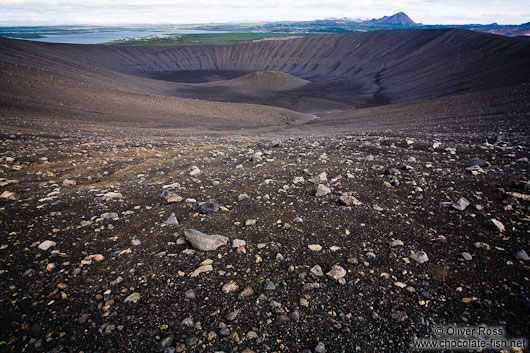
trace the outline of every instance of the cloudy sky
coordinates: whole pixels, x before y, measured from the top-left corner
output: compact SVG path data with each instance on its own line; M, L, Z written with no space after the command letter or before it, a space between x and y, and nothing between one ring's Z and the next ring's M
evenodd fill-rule
M304 20L320 19L331 17L376 18L402 11L408 14L414 21L426 24L441 24L488 23L497 22L503 24L518 24L530 21L530 0L338 0L152 0L0 0L0 25L43 25L88 24L100 25L109 24L148 24L171 23L178 24L224 22L246 22L269 21Z

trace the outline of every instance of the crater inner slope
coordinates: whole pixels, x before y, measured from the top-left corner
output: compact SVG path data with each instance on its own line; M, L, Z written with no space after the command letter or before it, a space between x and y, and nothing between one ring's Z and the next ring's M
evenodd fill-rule
M5 72L14 72L32 77L47 77L50 88L38 87L47 93L49 103L51 92L63 93L56 86L64 86L66 82L77 89L76 100L88 86L98 91L96 87L141 95L185 98L234 103L247 103L279 107L307 115L329 116L329 112L346 111L362 108L434 99L530 83L530 43L522 40L458 29L431 29L425 30L406 30L310 36L296 39L219 45L130 47L124 46L56 44L0 39L0 61ZM146 109L128 104L128 109L137 112ZM86 110L92 111L94 101L86 100ZM10 95L10 88L5 83L3 89L6 97ZM170 115L169 100L164 111L164 116ZM286 113L281 113L275 121L283 121ZM302 114L301 119L295 118L287 121L306 121ZM13 90L22 93L23 84ZM11 106L13 100L5 98ZM213 115L211 110L204 115Z
M511 85L530 81L530 74L527 66L530 55L530 43L521 40L457 29L434 29L430 30L406 30L312 36L288 40L220 45L135 47L95 45L75 45L36 43L23 43L34 51L102 69L139 77L190 81L194 80L193 72L210 73L209 77L202 77L203 81L232 79L242 74L259 71L281 71L312 83L294 91L293 96L310 98L315 97L356 107L420 100L440 97ZM179 96L179 90L184 91L186 96L201 98L201 92L190 93L189 87L177 87L172 93Z

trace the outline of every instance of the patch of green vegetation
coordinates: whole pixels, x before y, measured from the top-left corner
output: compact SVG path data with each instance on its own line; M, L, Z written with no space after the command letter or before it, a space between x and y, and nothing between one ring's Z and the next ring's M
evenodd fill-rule
M159 45L187 45L210 44L222 44L240 42L259 40L270 38L291 37L302 36L302 33L259 33L237 32L232 32L230 33L215 33L193 34L169 34L161 36L152 36L148 37L122 40L106 43L112 45L138 46Z
M248 32L292 33L316 33L320 34L327 33L336 33L363 32L375 30L392 29L401 29L406 27L396 25L368 24L352 21L322 20L315 20L313 21L295 21L275 22L253 23L219 23L190 25L182 26L183 29L192 29L210 31Z

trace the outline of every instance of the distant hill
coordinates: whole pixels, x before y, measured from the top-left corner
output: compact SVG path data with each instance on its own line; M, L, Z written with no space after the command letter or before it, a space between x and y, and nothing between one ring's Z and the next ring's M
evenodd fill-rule
M317 20L303 23L312 25L316 24L321 25L334 26L338 26L369 29L402 28L406 28L421 27L422 25L413 21L408 15L403 12L399 12L391 16L385 16L379 19L365 20L346 18L348 17L340 18L330 18L321 20ZM296 24L300 24L303 22L299 22Z
M364 32L381 30L414 29L443 29L452 28L467 29L478 32L482 32L510 37L516 37L527 40L530 35L530 22L517 25L501 25L497 23L487 24L432 25L416 22L403 12L399 12L393 15L369 20L346 17L317 19L309 21L287 21L256 23L228 23L179 25L177 29L231 32L237 33L212 33L162 36L155 39L151 38L144 40L132 40L120 41L119 45L158 45L222 43L261 39L277 36L289 36L294 34L302 36L313 34L332 33ZM48 34L68 34L91 33L105 31L138 30L134 27L71 27L67 26L43 27L0 27L0 37L31 39L41 38ZM144 30L153 30L158 27L140 27ZM171 27L173 32L174 27L163 26L159 29L167 30Z
M410 26L417 26L419 25L415 22L407 15L403 11L391 16L385 16L379 19L374 19L367 21L362 22L363 24L372 25L380 25L403 26L405 27Z
M361 31L362 32L378 30L413 29L440 29L453 28L468 29L473 31L527 39L525 36L530 36L530 23L526 23L518 25L480 24L444 25L429 25L413 21L408 15L403 12L399 12L391 16L386 16L377 19L365 20L347 17L318 19L310 21L299 21L273 22L254 24L227 24L197 25L189 29L214 30L248 32L295 33L311 34L320 33L341 33Z
M481 32L496 34L513 37L517 37L530 36L530 22L519 25L500 25L496 23L485 25L470 26L469 29Z

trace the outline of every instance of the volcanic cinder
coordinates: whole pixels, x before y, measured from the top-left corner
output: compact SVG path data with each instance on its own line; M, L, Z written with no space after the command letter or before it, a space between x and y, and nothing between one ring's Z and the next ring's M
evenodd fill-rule
M412 352L415 338L432 337L433 327L486 325L505 328L507 337L527 337L530 331L529 220L530 42L458 29L386 31L308 36L303 38L220 45L140 47L50 44L0 38L0 277L3 289L0 293L0 348L7 351L86 352ZM189 243L191 231L201 241L223 240L211 248Z
M468 123L469 113L475 118L498 113L499 106L515 114L526 111L529 70L530 43L520 40L456 29L407 30L313 36L297 39L225 45L138 47L51 44L1 39L2 85L0 95L4 115L22 111L29 115L35 112L69 120L93 121L132 125L208 130L285 126L297 122L315 121L304 129L322 131L322 125L337 126L337 120L351 128L356 128L355 119L367 111L358 108L385 106L369 112L378 128L394 124L390 116L407 112L401 127L440 121L460 115L459 125ZM437 104L446 107L442 111L429 109ZM217 102L232 102L251 105L221 104ZM452 97L466 95L464 99Z

